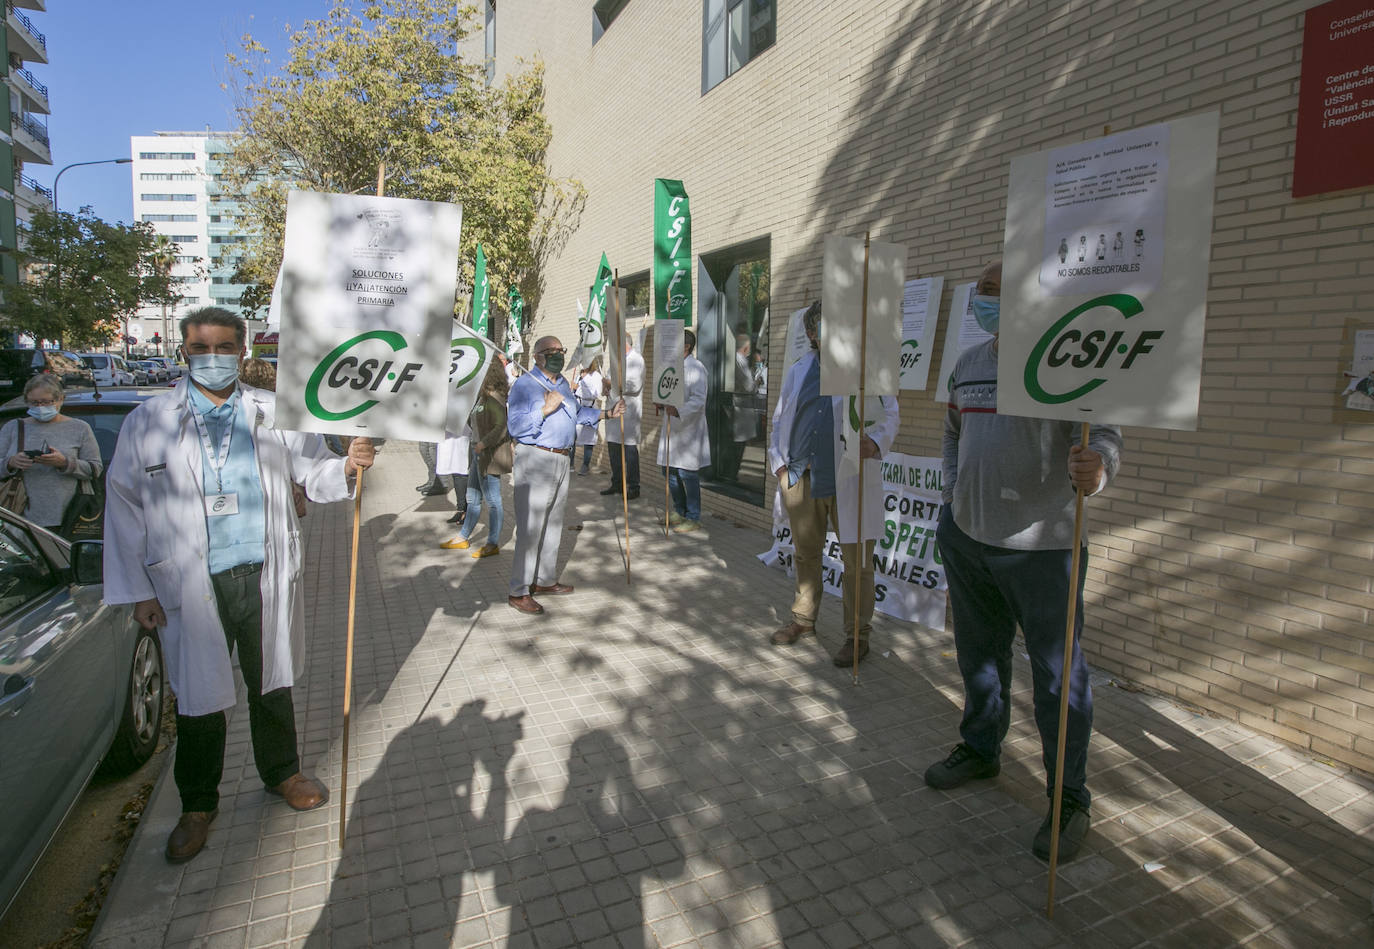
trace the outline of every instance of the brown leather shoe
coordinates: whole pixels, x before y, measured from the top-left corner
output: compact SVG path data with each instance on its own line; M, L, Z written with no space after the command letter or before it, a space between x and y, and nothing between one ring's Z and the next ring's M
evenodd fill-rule
M321 782L312 777L307 777L299 772L280 784L266 789L271 793L281 796L290 807L299 811L313 810L325 804L329 798L328 790Z
M168 862L175 864L185 862L197 855L206 843L210 823L217 817L217 809L209 812L186 812L182 814L176 826L168 838L165 850L165 856Z
M834 665L838 667L853 667L854 660L853 637L846 639L844 643L833 659ZM858 660L863 661L869 651L868 641L860 639Z
M546 586L534 584L531 588L531 593L554 595L570 594L574 592L574 586L560 583L555 584Z
M792 645L802 636L814 632L813 628L800 625L794 621L774 632L769 640L776 645Z
M523 596L508 596L508 604L519 611L528 614L535 615L545 613L544 608L531 595L527 594Z

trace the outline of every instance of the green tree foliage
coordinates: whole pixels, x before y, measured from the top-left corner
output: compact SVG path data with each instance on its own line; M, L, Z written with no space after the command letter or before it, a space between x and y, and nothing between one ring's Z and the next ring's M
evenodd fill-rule
M176 254L176 245L160 240L149 223L128 225L107 222L94 215L88 207L75 214L38 209L32 216L20 262L23 281L6 289L0 315L5 331L32 336L36 340L57 340L70 349L104 345L120 334L123 322L145 306L177 303L180 298L171 285L169 269L159 265L159 254Z
M541 264L571 233L585 197L580 182L551 178L544 161L552 130L543 114L543 67L536 61L487 88L483 62L468 60L457 51L477 44L470 36L481 27L475 8L445 0L375 0L354 13L345 0L337 0L328 15L292 32L287 60L274 69L263 44L244 35L241 52L228 57L238 73L236 85L240 131L225 162L225 183L243 204L251 238L235 278L251 285L242 302L251 309L266 306L281 258L286 194L291 187L333 193L376 194L378 167L384 164L386 196L459 203L463 206L462 267L465 282L471 286L477 243L486 249L492 301L505 301L511 284L517 285L532 309L539 297Z

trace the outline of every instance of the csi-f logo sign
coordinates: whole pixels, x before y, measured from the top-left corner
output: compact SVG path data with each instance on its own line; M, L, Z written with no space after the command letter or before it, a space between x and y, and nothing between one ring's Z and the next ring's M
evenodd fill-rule
M378 404L378 400L366 398L351 405L353 393L399 392L402 387L415 379L422 367L421 363L402 361L394 356L408 346L404 337L394 331L378 330L361 334L344 341L326 356L311 373L305 389L306 409L317 418L330 421L342 421L358 416Z
M451 389L460 389L474 378L482 367L484 354L482 344L475 339L461 338L451 340L450 351L449 380Z
M228 504L227 498L221 496L214 500L211 507L213 513L218 513L223 511L227 508Z
M667 400L677 388L680 383L680 380L676 371L673 367L668 367L660 374L657 384L657 395L660 400Z
M685 196L674 196L666 207L669 224L666 234L667 238L674 241L668 256L670 262L674 269L667 288L667 310L670 315L688 310L690 306L687 293L674 291L680 281L687 280L690 288L690 278L686 261L678 259L687 235L686 227L687 200Z
M580 339L585 349L594 349L601 346L604 334L601 319L605 311L599 315L594 315L579 321Z
M1124 371L1133 369L1139 357L1152 352L1155 342L1164 335L1163 331L1149 330L1132 333L1124 329L1111 330L1094 329L1085 333L1070 326L1079 316L1099 307L1114 309L1125 320L1142 312L1144 307L1136 297L1126 294L1107 294L1088 301L1070 311L1052 325L1031 350L1024 370L1024 385L1031 398L1045 404L1060 404L1080 398L1107 382L1107 378L1095 377L1068 391L1059 393L1049 392L1040 381L1042 366L1056 369L1067 365L1077 369L1103 369L1111 367Z

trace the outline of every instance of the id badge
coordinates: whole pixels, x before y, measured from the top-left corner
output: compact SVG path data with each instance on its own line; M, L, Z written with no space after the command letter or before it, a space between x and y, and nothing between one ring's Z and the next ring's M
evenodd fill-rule
M239 511L237 493L223 493L220 494L205 495L206 514L210 517L236 515Z

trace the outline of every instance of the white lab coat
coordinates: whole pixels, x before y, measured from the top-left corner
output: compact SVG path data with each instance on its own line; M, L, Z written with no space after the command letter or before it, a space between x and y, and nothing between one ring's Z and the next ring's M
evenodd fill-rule
M575 392L579 407L586 408L595 407L602 394L603 375L600 371L584 373L580 379ZM576 425L576 445L596 446L598 437L598 424L587 425L580 424Z
M693 356L688 355L683 360L684 390L684 404L677 418L665 418L665 425L671 422L668 440L660 433L656 462L661 466L675 467L687 470L696 470L710 465L711 457L708 428L705 416L707 393L707 375L704 365Z
M631 349L625 354L624 365L625 380L621 388L621 395L626 403L623 417L619 419L608 419L605 424L605 436L607 442L616 444L637 445L640 434L642 410L642 394L645 371L645 363L643 357L635 350ZM622 439L622 424L624 434Z
M811 351L801 357L788 369L772 420L769 442L769 472L775 472L790 461L789 441L797 407L797 400L802 382L817 353ZM856 475L844 476L839 467L843 451L842 434L847 397L833 396L832 403L834 422L834 449L839 543L856 543L855 528L858 512L858 479ZM863 467L864 482L863 501L863 540L876 539L883 534L885 522L881 469L878 459L865 459ZM866 401L865 419L878 419L867 424L866 433L877 445L883 457L890 451L899 427L899 412L896 397L869 397Z
M124 422L108 473L104 547L104 599L109 604L132 603L157 598L168 620L161 631L165 666L181 715L198 716L234 707L235 691L231 664L208 569L208 534L203 498L203 450L189 403L188 380L183 379L175 388L136 407ZM323 503L350 497L343 459L330 453L319 436L273 429L274 394L241 385L239 408L250 420L265 503L265 558L262 573L263 693L291 686L303 668L304 606L299 587L302 565L301 541L290 481L302 482L310 498Z

